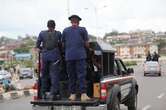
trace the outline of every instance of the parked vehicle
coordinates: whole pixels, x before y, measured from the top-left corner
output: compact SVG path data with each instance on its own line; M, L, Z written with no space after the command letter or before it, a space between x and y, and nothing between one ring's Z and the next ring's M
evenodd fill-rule
M0 73L0 84L2 84L3 80L6 79L10 81L11 81L11 73L10 73L5 70L1 70Z
M144 76L149 75L154 75L161 76L161 67L158 61L146 61L144 64Z
M115 58L115 50L111 45L104 42L99 41L95 42L91 42L90 44L91 52L90 51L87 53L95 53L92 55L88 54L88 60L87 58L88 65L87 72L87 93L92 99L93 100L85 101L80 101L79 97L76 101L69 101L68 99L69 95L68 86L68 79L61 79L60 85L60 93L62 97L61 100L52 101L40 99L40 92L39 94L41 84L40 81L40 76L39 74L39 79L35 85L34 89L36 90L38 95L37 98L35 95L35 100L31 101L31 104L40 106L50 106L52 110L54 110L54 106L81 106L81 110L86 110L86 107L89 106L99 107L99 108L104 106L105 107L109 110L120 110L120 104L123 104L127 106L129 110L137 110L137 103L138 85L134 75L134 70L131 68L126 68L126 67L121 59L117 58ZM99 105L104 105L102 106Z
M33 70L30 68L21 68L20 70L20 74L19 75L20 79L29 78L33 78Z

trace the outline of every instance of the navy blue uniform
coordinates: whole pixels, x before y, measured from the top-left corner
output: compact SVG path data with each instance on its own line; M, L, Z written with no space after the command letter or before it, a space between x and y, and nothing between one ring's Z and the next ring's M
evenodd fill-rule
M63 32L62 41L64 43L65 51L65 58L67 65L67 72L69 75L69 87L70 93L74 94L76 91L76 84L77 78L79 81L79 88L81 93L86 93L86 86L85 82L86 72L86 59L87 57L85 47L85 42L88 41L88 34L85 28L83 27L74 27L70 26L72 27L65 28Z
M42 68L41 83L42 87L41 85L42 94L43 93L47 92L49 88L48 88L51 83L50 93L52 94L56 94L58 92L59 88L59 63L57 63L60 59L60 51L58 45L60 43L61 37L61 33L58 31L51 32L47 31L41 31L39 35L37 41L36 46L42 50ZM51 49L47 49L45 45L46 45L45 42L46 38L48 38L50 34L54 37L55 37L55 45L54 45L55 47Z

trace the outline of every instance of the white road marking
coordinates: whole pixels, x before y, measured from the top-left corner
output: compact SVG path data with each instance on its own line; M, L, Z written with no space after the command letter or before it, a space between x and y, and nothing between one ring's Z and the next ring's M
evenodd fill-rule
M143 110L147 110L151 108L151 105L146 105L146 106L141 109Z
M165 93L162 93L158 96L156 97L159 99L160 99L164 97L165 95Z

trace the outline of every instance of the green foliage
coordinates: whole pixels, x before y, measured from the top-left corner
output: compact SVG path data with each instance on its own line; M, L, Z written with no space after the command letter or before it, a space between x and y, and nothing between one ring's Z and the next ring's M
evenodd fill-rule
M20 67L25 67L30 68L34 67L33 61L31 60L22 60L20 61L15 61L5 62L2 66L5 68L9 68L15 66L19 64L22 66Z
M0 39L0 45L3 45L8 44L15 41L16 40L3 36L1 36Z
M30 60L25 60L27 61L23 61L25 67L32 68L33 66L33 62Z
M19 53L29 53L30 49L34 47L35 46L35 42L31 37L27 37L23 39L22 38L22 42L23 42L20 47L19 47L15 49L14 48L14 52Z
M29 53L29 48L27 47L22 46L13 50L15 51L13 52L18 53Z
M156 41L158 45L159 50L159 54L161 54L165 55L166 53L165 48L166 50L166 40L162 39L160 39Z
M161 39L157 40L157 41L159 48L161 48L166 47L166 40Z
M135 61L124 61L124 63L128 68L128 66L132 66L137 65L137 62Z
M120 33L118 31L114 30L112 32L108 33L105 34L104 39L108 38L106 37L109 36L118 35Z

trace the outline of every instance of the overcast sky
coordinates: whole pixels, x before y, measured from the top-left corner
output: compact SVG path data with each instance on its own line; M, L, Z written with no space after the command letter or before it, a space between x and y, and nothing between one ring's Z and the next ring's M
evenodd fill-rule
M127 32L131 30L142 29L151 29L155 31L166 31L166 0L70 0L68 5L67 0L0 0L0 36L4 35L15 38L19 35L23 36L26 34L34 35L38 35L40 31L46 29L46 24L49 19L54 19L57 25L56 28L62 32L64 28L70 25L70 23L68 20L68 14L78 14L82 19L80 25L86 27L89 33L99 36L103 36L107 32L114 30L118 30L120 32ZM68 7L69 6L69 11Z

